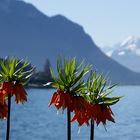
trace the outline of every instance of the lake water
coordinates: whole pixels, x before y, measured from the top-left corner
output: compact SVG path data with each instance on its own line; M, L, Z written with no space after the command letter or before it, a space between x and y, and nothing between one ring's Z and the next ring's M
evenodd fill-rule
M51 96L54 90L38 89L28 89L28 102L23 105L18 105L12 104L11 121L11 133L10 140L62 140L66 140L66 112L62 114L61 110L58 115L56 110L53 106L48 109L48 104ZM104 128L103 125L99 125L99 127L95 127L95 140L140 140L140 86L124 86L115 88L113 94L116 95L123 95L124 97L120 102L112 107L115 116L116 124L108 122L106 127L107 129L107 133ZM78 125L76 122L72 124L72 140L89 140L89 127L82 126L80 130L80 134L78 134ZM5 140L6 121L0 121L0 140Z

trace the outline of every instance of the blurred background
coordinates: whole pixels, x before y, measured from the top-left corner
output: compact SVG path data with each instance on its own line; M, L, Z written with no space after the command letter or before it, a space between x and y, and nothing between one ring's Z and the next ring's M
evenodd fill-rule
M120 87L116 88L115 94L120 95L125 95L125 97L115 108L117 116L116 126L110 130L115 132L109 133L104 132L104 127L97 128L97 134L96 136L99 140L106 137L111 140L125 140L140 139L140 135L138 131L140 128L139 110L135 111L139 105L139 100L138 102L140 87L140 29L139 31L140 20L139 16L140 10L139 6L140 2L139 0L119 0L115 1L111 0L106 1L98 0L88 0L84 1L78 0L71 0L69 1L63 0L0 0L0 58L7 56L16 56L20 58L27 58L36 68L36 72L31 80L29 84L30 89L28 90L33 94L28 96L34 99L36 104L29 110L25 107L25 114L19 113L16 109L14 110L23 120L28 117L26 125L33 125L28 127L23 124L19 125L21 122L16 120L18 116L13 117L18 124L12 131L17 132L19 127L25 128L27 132L20 134L16 137L16 133L10 140L20 140L31 139L32 136L34 140L45 140L43 139L56 140L60 133L60 138L65 139L65 133L62 132L63 126L59 127L59 120L54 119L54 123L50 124L52 117L50 120L50 115L55 114L53 118L57 118L54 110L52 110L48 113L47 105L49 98L46 98L46 104L44 104L46 110L40 110L39 114L43 116L43 111L47 118L47 120L41 119L37 132L35 133L34 132L37 126L34 126L38 121L37 117L31 119L30 114L35 115L37 105L41 104L43 97L49 97L48 93L53 93L53 88L51 91L46 89L42 90L37 88L42 88L42 84L52 80L49 67L52 67L55 71L56 67L56 61L59 55L66 57L76 57L78 61L84 60L88 63L92 64L93 68L105 75L109 72L112 83L119 83ZM88 139L85 135L88 131L84 128L82 136L77 137L77 132L73 135L75 140L79 139L84 140ZM60 132L52 136L51 134L56 126ZM4 131L0 132L0 137L4 138ZM0 121L0 127L4 127L5 123ZM38 97L38 92L40 92L40 99L37 103ZM100 132L104 135L100 138ZM78 128L76 124L74 128ZM35 135L39 133L38 137Z

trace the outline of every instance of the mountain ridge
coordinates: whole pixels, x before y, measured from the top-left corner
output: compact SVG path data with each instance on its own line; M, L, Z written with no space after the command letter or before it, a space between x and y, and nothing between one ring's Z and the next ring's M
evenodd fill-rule
M53 68L57 67L56 66L56 62L58 55L62 55L66 57L76 57L78 61L85 59L87 63L91 63L99 72L103 71L104 74L110 72L111 79L115 82L118 82L122 84L140 84L140 74L131 71L116 62L105 55L101 51L88 34L84 31L83 27L61 15L50 17L43 14L39 11L33 5L26 3L22 1L18 1L14 0L15 1L11 1L12 7L10 4L10 12L5 12L0 9L0 18L2 22L0 22L0 47L0 57L11 56L18 56L19 58L23 58L28 57L29 60L36 66L38 70L42 70L46 59L49 59Z

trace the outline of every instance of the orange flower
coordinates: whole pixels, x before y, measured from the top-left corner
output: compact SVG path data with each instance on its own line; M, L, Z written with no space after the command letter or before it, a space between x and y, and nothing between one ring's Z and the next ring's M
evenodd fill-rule
M79 96L75 96L73 100L73 105L74 107L73 112L74 110L74 115L71 121L72 122L77 120L77 121L79 124L80 127L84 122L87 126L89 124L88 121L90 118L88 113L87 112L88 107L89 109L89 104L86 100L85 101L83 97Z
M11 82L3 82L1 86L1 90L3 91L7 94L12 94L13 90L13 83Z
M106 125L106 120L111 121L115 123L115 121L113 117L112 118L113 113L110 107L108 106L103 105L99 105L98 112L96 117L95 120L98 126L101 121L103 124L104 125Z
M0 90L0 104L4 104L6 95L6 92L2 90Z
M100 121L101 123L102 121L103 125L106 125L106 120L110 121L115 122L113 116L112 118L113 113L110 107L106 106L102 104L94 104L84 103L83 101L83 103L85 107L82 111L78 110L74 111L74 115L71 121L72 121L72 122L77 120L77 121L79 124L80 127L84 122L87 125L89 125L89 121L90 119L94 119L95 120L97 125L99 125Z
M11 82L3 82L0 88L0 103L3 104L4 104L6 96L7 98L9 93L10 94L11 94L12 97L13 93L13 83Z
M7 114L8 108L5 102L3 103L5 104L0 104L0 119L2 119L7 118Z
M26 98L27 94L23 86L21 85L23 84L18 83L17 82L14 86L13 94L15 95L15 102L18 103L23 103L27 101L27 96Z
M89 123L90 122L88 122L90 118L90 116L89 118L85 111L81 112L82 111L75 111L74 114L73 119L72 117L71 122L76 121L76 119L80 127L81 126L85 123L88 127Z
M72 99L72 107L70 107L74 110L72 111L79 111L83 112L86 108L88 104L87 102L83 97L79 96L74 96Z
M82 124L83 124L85 120L84 121L83 113L79 111L75 111L75 113L71 121L72 122L76 120L77 120L77 121L80 127Z
M71 105L71 96L69 95L70 94L62 90L56 90L58 91L54 93L50 101L49 106L53 105L52 104L58 109L62 108L62 110L63 110L68 107L68 109Z

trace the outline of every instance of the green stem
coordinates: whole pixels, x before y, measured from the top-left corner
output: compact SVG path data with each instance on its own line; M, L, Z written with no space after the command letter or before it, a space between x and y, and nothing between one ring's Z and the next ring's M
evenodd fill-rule
M6 140L9 140L10 134L10 119L11 105L11 95L9 93L8 98L8 112L7 123L7 127Z
M67 140L71 140L71 113L69 109L67 109Z
M90 140L94 140L94 121L95 120L91 119L91 123L90 136Z

